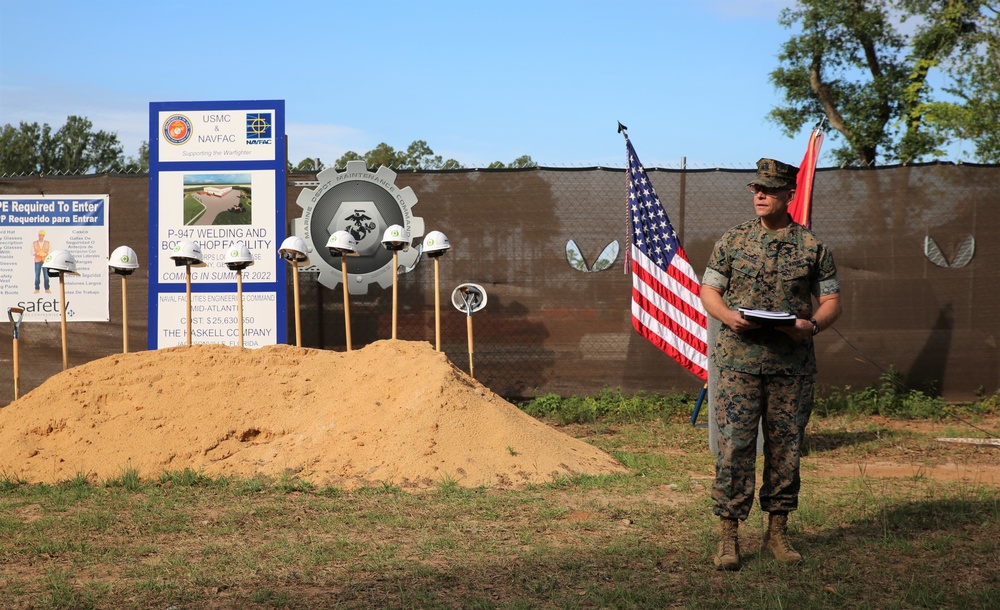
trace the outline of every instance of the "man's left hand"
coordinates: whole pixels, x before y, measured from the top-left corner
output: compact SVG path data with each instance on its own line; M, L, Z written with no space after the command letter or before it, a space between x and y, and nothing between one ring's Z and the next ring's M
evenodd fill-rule
M797 319L794 326L789 326L777 327L777 329L787 334L795 340L798 341L804 341L812 336L812 323L810 320L802 319Z

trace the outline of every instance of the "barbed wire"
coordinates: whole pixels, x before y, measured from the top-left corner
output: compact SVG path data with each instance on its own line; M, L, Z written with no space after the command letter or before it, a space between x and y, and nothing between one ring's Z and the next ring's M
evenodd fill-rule
M0 173L0 179L25 178L64 177L79 177L113 175L149 175L148 169L140 169L122 168L124 169L111 170L100 172L96 172L89 170L65 171L57 170L42 172L12 172Z

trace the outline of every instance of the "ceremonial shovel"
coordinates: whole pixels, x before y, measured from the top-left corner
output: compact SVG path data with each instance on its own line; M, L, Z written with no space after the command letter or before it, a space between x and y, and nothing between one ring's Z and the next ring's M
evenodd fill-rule
M126 276L131 275L139 266L136 254L129 246L120 246L114 250L109 258L109 266L114 273L121 275L122 305L123 318L122 322L123 332L123 353L129 353L128 336L128 314L127 293Z
M191 266L202 267L206 265L204 261L200 246L197 242L183 241L176 245L173 253L169 257L174 260L176 266L184 266L186 278L186 309L187 345L192 347L192 292L191 285L192 281Z
M344 306L346 348L348 352L352 350L351 329L349 306L349 298L347 262L346 256L359 256L357 249L357 242L351 233L344 231L337 231L332 234L327 243L328 250L332 256L337 256L341 258L342 282Z
M20 394L19 363L19 347L18 343L19 335L19 328L24 312L23 308L17 307L8 307L8 317L13 324L13 350L12 354L13 360L14 394L15 401L19 398Z
M279 249L280 256L293 266L294 303L295 315L296 346L301 348L302 342L301 329L299 275L299 264L308 264L309 260L308 253L308 247L302 238L295 236L290 236L283 241Z
M42 265L50 277L58 277L60 285L60 302L62 345L62 362L64 371L68 369L67 318L65 288L65 274L79 275L76 267L77 263L75 258L69 251L59 250L49 254Z
M439 260L450 247L450 243L447 237L441 231L431 231L425 238L423 244L423 252L434 261L434 283L435 305L435 350L441 352L440 292L439 283Z
M470 377L474 377L474 359L472 313L481 310L486 304L487 298L485 290L482 286L475 284L467 283L456 287L452 294L452 302L456 309L467 314L467 324L468 346L470 369Z
M398 295L397 281L398 275L398 255L399 251L409 248L410 244L410 238L408 233L405 228L400 225L391 225L386 230L383 236L382 245L388 250L392 252L393 259L392 266L392 339L397 339Z

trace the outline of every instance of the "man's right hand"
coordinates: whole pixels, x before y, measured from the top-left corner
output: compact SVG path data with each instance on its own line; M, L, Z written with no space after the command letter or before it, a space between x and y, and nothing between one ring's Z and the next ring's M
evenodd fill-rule
M761 326L757 323L745 319L741 313L737 310L729 310L725 320L720 320L736 333L742 333L751 330L760 328Z
M708 314L717 319L735 332L742 333L753 329L760 328L760 324L746 320L738 310L731 310L726 306L722 296L722 291L710 286L702 285L701 290L701 296L702 302Z

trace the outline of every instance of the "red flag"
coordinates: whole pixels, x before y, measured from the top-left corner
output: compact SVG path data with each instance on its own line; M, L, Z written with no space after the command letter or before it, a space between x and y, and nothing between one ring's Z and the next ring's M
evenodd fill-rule
M707 314L700 300L700 283L654 190L626 135L628 159L626 174L629 215L632 230L628 252L632 274L632 323L637 332L702 380L708 380Z
M805 155L799 167L797 178L797 186L795 196L787 208L794 221L810 229L811 227L812 197L815 171L824 135L822 131L815 128L811 134Z

